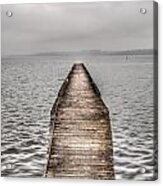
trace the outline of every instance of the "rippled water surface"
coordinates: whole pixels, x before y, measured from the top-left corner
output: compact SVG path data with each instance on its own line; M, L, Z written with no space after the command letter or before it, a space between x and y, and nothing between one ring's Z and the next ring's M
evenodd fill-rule
M86 66L101 92L103 100L109 109L112 125L114 149L114 166L116 174L116 179L130 179L149 180L153 178L153 100L153 69L152 56L132 56L126 61L123 56L96 56L60 57L16 56L18 57L2 58L2 77L1 81L2 87L2 103L1 114L2 120L1 124L2 136L2 147L1 151L2 155L1 159L2 165L2 175L7 176L42 176L47 159L47 151L49 136L50 111L57 95L57 93L72 65L77 60L81 60ZM146 172L142 173L142 168L145 168Z

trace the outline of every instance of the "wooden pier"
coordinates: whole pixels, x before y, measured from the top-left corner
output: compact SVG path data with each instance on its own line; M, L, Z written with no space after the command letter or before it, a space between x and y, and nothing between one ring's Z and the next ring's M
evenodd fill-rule
M114 179L113 157L112 136L111 127L108 110L101 98L100 93L98 89L87 70L83 64L74 64L70 72L64 82L58 94L58 96L53 106L51 113L51 126L52 124L48 155L48 159L44 177L68 178L79 178L102 179Z

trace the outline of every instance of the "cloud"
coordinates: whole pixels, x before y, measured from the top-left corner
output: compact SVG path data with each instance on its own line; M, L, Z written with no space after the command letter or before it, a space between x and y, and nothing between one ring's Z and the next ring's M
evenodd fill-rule
M2 5L2 54L24 54L62 50L77 50L90 49L113 50L121 50L143 48L152 48L153 41L152 36L153 38L153 2L147 1L139 2L129 2L105 2L83 3L72 3L40 4ZM13 16L10 18L6 16L6 11L9 10L13 11ZM147 8L147 14L144 15L140 13L140 8Z

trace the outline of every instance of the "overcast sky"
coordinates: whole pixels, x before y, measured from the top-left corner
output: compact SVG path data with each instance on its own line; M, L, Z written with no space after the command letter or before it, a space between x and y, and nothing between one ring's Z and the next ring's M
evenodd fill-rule
M2 55L15 54L27 54L34 53L58 51L89 50L93 49L108 50L120 50L143 49L147 49L152 48L153 38L153 28L152 30L153 22L153 1L136 2L119 2L73 3L45 4L3 5L2 10ZM13 12L13 17L7 17L6 13L7 9ZM140 8L147 8L147 14L140 14Z

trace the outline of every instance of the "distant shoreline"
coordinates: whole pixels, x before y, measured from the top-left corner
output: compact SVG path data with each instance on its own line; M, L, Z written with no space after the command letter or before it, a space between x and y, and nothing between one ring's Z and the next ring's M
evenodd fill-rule
M2 55L1 58L11 57L18 56L69 56L84 55L88 56L91 55L95 55L100 56L100 55L104 56L104 55L108 56L112 56L125 55L125 56L132 55L156 55L158 54L158 50L154 49L138 49L134 50L128 50L116 51L112 51L96 50L90 50L74 51L60 51L48 52L32 54L23 54L7 55Z

